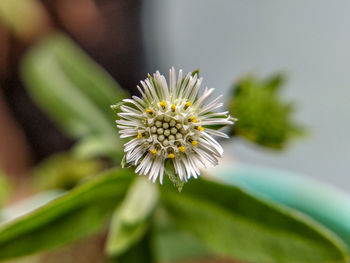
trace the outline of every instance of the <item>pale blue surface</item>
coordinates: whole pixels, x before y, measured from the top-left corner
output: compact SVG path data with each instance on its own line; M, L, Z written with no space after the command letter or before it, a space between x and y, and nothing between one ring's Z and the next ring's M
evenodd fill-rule
M320 222L340 236L350 247L350 195L340 190L310 178L289 172L270 169L262 167L238 164L224 165L211 172L213 176L219 177L221 181L231 184L237 185L251 192L294 208L306 214Z

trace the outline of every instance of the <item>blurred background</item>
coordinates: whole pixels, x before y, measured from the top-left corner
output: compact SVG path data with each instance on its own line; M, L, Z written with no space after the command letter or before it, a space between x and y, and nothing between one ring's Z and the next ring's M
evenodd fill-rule
M335 4L325 1L312 0L306 3L301 1L219 1L199 0L190 1L150 0L143 10L144 22L143 26L149 70L161 69L164 73L171 65L189 70L200 67L206 86L217 88L217 93L229 94L230 85L244 74L253 73L263 77L275 72L285 72L287 79L283 91L283 97L294 100L296 107L295 118L307 127L307 136L301 140L295 141L283 152L270 151L253 145L245 141L232 141L226 151L241 161L300 172L337 186L350 192L349 164L350 160L350 105L349 101L350 97L350 36L347 32L350 24L350 18L347 13L350 7L350 3L346 1L339 1Z
M29 49L48 35L58 30L67 34L114 78L125 89L133 93L138 82L157 69L166 74L171 66L191 71L199 67L204 80L204 85L215 88L217 93L229 94L233 83L246 74L253 73L260 77L265 77L272 73L283 72L287 79L282 93L283 97L296 102L296 113L294 118L307 127L307 135L301 140L292 142L285 151L268 150L239 139L230 142L225 151L240 162L279 168L294 171L322 180L350 192L349 164L350 160L350 88L350 36L348 32L350 21L348 14L350 3L344 0L332 4L326 1L265 1L153 0L136 1L116 0L30 0L22 1L0 0L0 164L5 172L16 177L24 177L29 168L52 154L69 149L75 141L65 136L49 117L39 109L29 96L19 73L20 61Z
M52 154L69 149L74 141L63 134L46 114L42 112L29 96L20 74L21 62L27 51L41 41L55 32L63 32L69 36L87 53L111 74L120 84L124 88L133 92L136 88L136 84L145 76L146 72L144 47L141 29L141 1L118 1L110 0L97 1L89 0L69 1L63 0L51 1L28 0L19 2L8 0L0 1L0 83L1 87L0 144L1 165L5 172L19 176L23 175L31 167ZM53 82L58 81L52 78Z
M166 76L171 65L186 72L199 68L205 86L216 89L216 95L223 94L228 106L239 120L232 132L233 139L226 142L224 164L231 164L226 172L234 177L225 182L238 183L245 180L245 175L250 173L250 184L263 192L270 192L272 198L303 211L310 209L316 214L326 218L328 214L338 216L348 228L348 214L336 199L343 193L336 190L318 199L317 194L326 192L324 186L286 174L279 180L275 179L284 172L277 172L275 177L269 177L270 168L304 175L350 193L349 165L350 161L350 53L349 14L350 2L343 0L332 2L311 0L307 2L296 1L162 0L21 0L0 0L0 205L13 204L0 211L0 224L58 196L64 191L72 188L82 180L106 168L120 165L122 148L114 123L115 115L108 106L127 96L120 87L132 94L137 94L136 85L149 74L159 70ZM106 231L52 253L44 254L40 261L21 261L26 262L106 262L103 257ZM36 193L45 191L45 197L39 195L19 205L12 203ZM289 140L293 130L304 130L298 140ZM247 165L248 170L233 171L231 163ZM318 203L304 201L313 195ZM179 252L171 245L169 250L175 255ZM325 205L329 210L323 209L325 199L330 201ZM267 184L260 183L269 178Z

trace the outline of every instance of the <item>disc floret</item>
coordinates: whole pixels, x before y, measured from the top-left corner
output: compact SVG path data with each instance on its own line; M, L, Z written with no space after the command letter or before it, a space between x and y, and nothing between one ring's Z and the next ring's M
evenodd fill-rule
M163 101L158 104L151 105L151 107L147 108L144 115L145 118L142 121L143 125L139 125L138 134L143 134L143 136L137 138L143 139L145 144L148 144L149 150L154 154L161 156L165 159L168 158L172 159L176 157L181 158L180 155L186 155L186 152L191 152L195 146L193 142L198 140L201 131L204 131L204 128L198 129L199 125L192 121L195 119L195 110L190 107L190 102L176 101ZM151 112L154 114L149 114Z

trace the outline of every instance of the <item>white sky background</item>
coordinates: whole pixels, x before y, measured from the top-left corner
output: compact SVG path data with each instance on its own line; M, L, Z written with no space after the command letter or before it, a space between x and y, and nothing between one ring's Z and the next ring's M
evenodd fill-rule
M315 0L306 1L296 0L283 1L273 0L145 0L143 10L145 39L150 73L157 69L166 74L171 66L189 71L199 67L204 78L204 85L217 89L217 94L221 93L228 94L231 83L241 76L252 72L263 77L275 72L282 71L287 73L288 81L284 87L283 96L297 102L298 106L295 118L309 128L309 134L306 138L294 141L286 151L279 153L262 149L243 141L232 141L226 149L226 154L233 154L239 161L299 172L330 183L350 192L350 14L350 1L344 0L329 1Z

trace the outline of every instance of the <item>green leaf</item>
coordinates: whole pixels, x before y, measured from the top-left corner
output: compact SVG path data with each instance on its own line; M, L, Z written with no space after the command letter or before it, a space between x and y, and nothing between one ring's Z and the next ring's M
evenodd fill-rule
M158 257L160 262L180 262L191 259L199 259L201 258L206 259L215 257L207 248L192 236L190 234L179 231L175 228L171 228L161 232L157 233L154 238L154 247L157 252Z
M45 205L51 201L61 196L67 192L59 188L54 190L44 191L32 195L22 200L16 202L12 204L12 203L5 207L0 211L0 225L15 219L19 217L29 213Z
M207 248L196 239L189 233L184 232L177 229L171 221L169 217L163 207L159 207L156 212L153 221L152 244L156 252L158 261L161 262L180 262L191 259L196 259L203 258L207 259L214 256Z
M312 262L316 263L327 262L346 262L346 256L342 242L327 230L312 220L290 209L272 204L252 196L238 188L202 179L188 182L182 193L178 193L170 184L161 188L161 199L175 225L184 231L190 233L218 255L244 260L262 263L267 262Z
M151 245L152 235L151 231L148 231L137 243L133 245L126 251L117 257L110 258L110 259L109 263L136 263L134 262L141 263L153 263L157 262L155 255L154 257L155 252L152 247Z
M110 109L110 105L120 102L129 95L122 89L116 81L112 79L108 73L94 62L77 46L69 39L61 35L55 35L50 43L52 51L55 55L65 74L79 90L91 100L104 114L110 118L114 124L115 116Z
M74 241L97 231L102 228L115 207L123 198L134 176L132 171L128 169L119 170L115 169L106 172L60 197L32 212L7 223L0 227L0 260L22 256L42 250L51 248L55 248Z
M215 176L225 183L236 185L248 190L252 193L258 195L263 196L269 199L295 209L313 218L328 228L336 234L347 244L350 252L350 195L329 184L321 182L311 177L298 174L293 172L253 165L235 164L225 165L217 169L213 169Z
M265 80L260 80L252 76L248 76L240 80L234 85L232 95L228 102L230 111L233 116L240 120L231 128L231 135L239 135L259 145L276 149L283 149L292 137L303 134L303 130L300 125L296 124L292 118L293 110L291 102L284 102L281 98L279 93L285 77L281 74L277 74Z
M167 160L165 164L165 173L173 184L175 188L177 188L178 191L181 192L184 186L185 182L186 181L181 180L179 176L175 173L175 169L172 163L172 161L168 160Z
M63 35L53 34L35 46L26 54L21 65L21 74L30 94L42 109L72 138L79 139L84 136L101 135L105 136L116 149L121 149L121 144L117 135L114 120L113 113L110 109L109 105L123 98L125 94L109 75L83 53L73 42Z
M84 137L75 144L71 150L71 152L76 158L85 159L89 159L101 157L108 157L118 166L123 155L120 147L116 146L120 144L116 137L111 137L103 135L93 135Z
M109 256L119 256L142 239L149 227L150 222L150 218L156 206L158 199L158 191L154 184L153 184L143 177L138 177L134 182L129 191L125 199L119 208L116 209L111 222L111 226L107 241L106 251Z
M35 186L41 190L58 189L56 188L62 189L69 190L76 186L81 180L89 176L95 175L104 168L104 164L100 160L90 159L91 160L78 158L70 153L59 153L61 154L56 154L46 159L33 169L32 172L33 177Z

